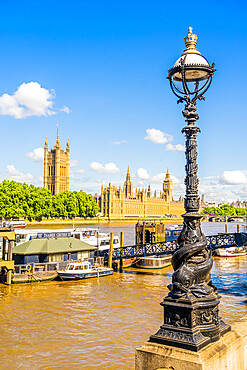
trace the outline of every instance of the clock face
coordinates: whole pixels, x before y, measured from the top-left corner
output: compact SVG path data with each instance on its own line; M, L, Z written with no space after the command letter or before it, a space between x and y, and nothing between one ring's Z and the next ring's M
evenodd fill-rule
M168 186L169 185L165 184L165 188L168 188Z

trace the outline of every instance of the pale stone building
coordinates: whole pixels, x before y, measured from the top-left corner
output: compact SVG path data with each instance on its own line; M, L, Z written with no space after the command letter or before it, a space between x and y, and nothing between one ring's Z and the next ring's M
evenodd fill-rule
M43 187L51 191L53 195L55 195L64 191L69 190L70 172L70 147L69 138L67 143L66 150L61 149L61 143L60 145L59 135L57 135L57 139L53 149L49 151L47 138L46 139L44 149L44 172Z
M102 184L101 192L101 196L98 202L101 208L101 212L104 217L108 217L110 219L116 218L137 217L160 217L171 214L180 216L184 211L183 202L174 202L172 196L173 184L168 169L166 175L166 176L163 182L163 190L158 198L155 191L153 198L151 195L151 188L149 184L148 189L137 189L134 196L133 185L131 181L129 167L128 169L126 179L123 188L114 186L110 184L104 188Z

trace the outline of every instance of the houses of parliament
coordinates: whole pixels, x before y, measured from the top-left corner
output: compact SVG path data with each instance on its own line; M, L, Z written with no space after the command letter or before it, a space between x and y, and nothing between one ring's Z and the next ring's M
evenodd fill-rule
M148 189L137 189L134 195L133 185L131 179L129 168L128 168L126 180L122 189L110 184L104 188L102 184L101 196L95 198L101 210L102 216L111 219L122 219L130 217L161 217L168 214L179 215L184 212L183 202L179 201L173 201L172 195L173 185L168 169L163 184L163 188L158 197L156 191L152 197L150 184ZM51 191L54 196L64 191L69 191L70 177L70 144L68 139L65 152L61 147L59 136L57 132L57 138L53 149L49 150L47 137L44 148L44 176L43 187Z
M151 188L149 184L148 189L136 189L135 196L134 193L129 168L128 169L125 182L123 188L114 186L110 184L104 188L102 184L101 195L98 199L98 203L100 206L103 217L107 217L109 219L115 219L133 217L161 217L170 214L179 216L184 212L183 201L173 201L172 195L173 185L168 169L163 184L163 188L158 197L155 190L153 198L151 195Z

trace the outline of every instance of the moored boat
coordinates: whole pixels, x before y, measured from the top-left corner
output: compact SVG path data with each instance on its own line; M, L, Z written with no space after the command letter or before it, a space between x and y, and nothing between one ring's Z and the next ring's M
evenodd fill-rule
M226 248L219 248L214 251L215 256L220 257L236 257L245 256L246 254L246 252L243 247L230 247Z
M14 273L12 278L12 282L13 284L28 283L42 282L46 281L50 281L56 279L58 275L56 271L52 271L54 272L32 273L33 272L22 274L18 274Z
M153 256L142 257L137 260L135 264L135 266L139 268L152 269L161 269L169 266L170 264L171 266L171 261L172 255L163 255L159 256L151 255Z
M7 228L13 227L13 229L22 229L26 227L26 222L23 220L12 220L10 221L1 221L0 227L9 227Z
M92 266L92 264L88 261L72 261L66 266L65 270L58 270L57 272L59 277L63 280L77 280L89 278L100 277L109 275L113 274L113 269L105 267L100 267Z
M98 228L74 228L72 229L56 229L52 230L48 229L39 229L23 230L19 230L16 234L16 244L18 245L27 241L35 239L52 238L69 237L73 237L78 240L83 241L98 248L99 251L108 250L110 246L110 234L105 232L100 232ZM116 234L113 239L113 248L120 248L120 242L119 238Z

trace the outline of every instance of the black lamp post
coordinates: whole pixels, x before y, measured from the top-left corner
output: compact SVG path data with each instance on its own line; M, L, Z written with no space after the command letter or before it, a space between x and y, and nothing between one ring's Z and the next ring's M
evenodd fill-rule
M197 351L208 344L217 340L225 333L230 330L230 326L225 324L219 317L219 298L216 287L211 283L210 274L213 262L211 252L208 248L205 236L201 230L201 216L199 212L199 202L197 168L197 133L201 131L195 124L199 117L196 111L196 100L205 100L203 95L211 84L214 71L214 64L210 65L206 58L202 56L196 48L197 36L191 33L193 28L189 27L188 35L184 38L186 47L182 55L168 72L168 77L173 93L179 98L178 103L185 102L185 108L182 112L187 124L182 131L186 136L186 172L185 183L186 187L185 204L186 213L182 217L184 218L183 229L177 240L179 247L172 256L172 264L174 271L172 278L172 284L168 287L170 291L161 304L164 308L164 323L155 335L150 336L150 341L165 344Z

